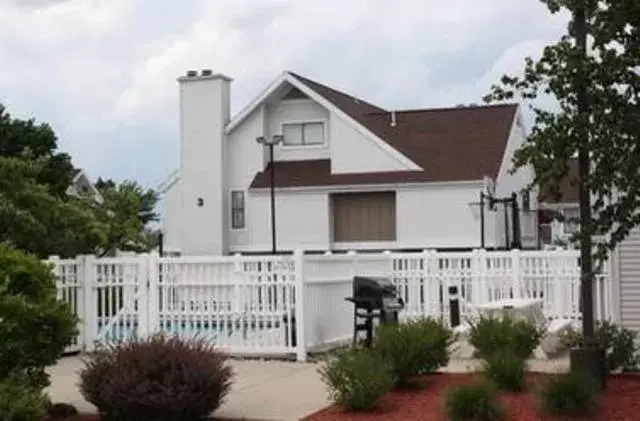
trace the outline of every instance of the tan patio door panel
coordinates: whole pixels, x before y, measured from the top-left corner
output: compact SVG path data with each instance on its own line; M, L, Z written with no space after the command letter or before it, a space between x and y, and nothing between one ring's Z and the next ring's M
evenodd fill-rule
M368 193L344 193L332 195L333 231L333 242L396 241L396 201L395 192L372 192Z

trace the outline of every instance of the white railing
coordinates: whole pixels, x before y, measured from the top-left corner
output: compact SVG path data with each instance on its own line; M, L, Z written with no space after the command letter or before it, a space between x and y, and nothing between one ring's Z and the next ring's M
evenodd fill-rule
M406 304L400 319L431 316L449 320L449 287L456 287L462 298L462 317L466 316L473 306L502 298L518 297L542 299L544 313L548 319L581 319L579 300L580 271L578 252L573 250L492 252L480 250L471 252L382 253L305 255L300 251L291 256L250 256L160 257L156 254L105 258L83 256L72 260L50 259L58 278L59 298L68 302L81 319L78 338L67 350L91 349L97 343L105 343L167 331L182 336L201 336L211 340L231 354L283 355L294 354L302 361L309 352L350 340L353 334L353 306L344 299L352 294L352 279L355 275L388 277L397 286L399 294ZM597 321L613 317L611 270L596 276L594 310Z

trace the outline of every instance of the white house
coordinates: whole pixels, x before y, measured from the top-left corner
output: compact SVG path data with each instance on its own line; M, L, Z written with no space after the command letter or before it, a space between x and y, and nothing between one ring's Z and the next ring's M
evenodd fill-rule
M538 198L539 204L540 238L542 245L552 245L559 242L566 242L572 234L579 230L579 211L578 164L577 159L573 158L569 163L569 170L566 177L559 185L559 198L544 194L544 188ZM615 288L614 295L619 318L625 326L640 331L640 227L635 227L611 254L613 261L613 275Z
M490 191L500 198L516 193L522 212L520 219L524 246L537 246L537 206L523 190L533 178L533 169L523 168L514 174L509 173L513 154L526 137L518 105L466 106L439 109L387 110L291 72L284 72L234 117L230 115L230 77L204 70L178 78L180 97L180 166L161 187L164 201L163 229L166 249L192 255L271 252L271 170L274 170L277 252L299 250L316 251L404 249L466 249L480 247L482 239L479 206L480 193ZM486 248L503 247L509 238L504 229L512 224L499 205L493 209L485 208L484 238ZM284 136L282 142L274 147L274 163L270 162L269 148L258 143L257 138L271 139L276 135Z
M66 193L71 196L80 197L91 197L98 203L102 203L104 200L101 194L90 179L87 173L81 169L75 169L74 176L71 185L67 188Z

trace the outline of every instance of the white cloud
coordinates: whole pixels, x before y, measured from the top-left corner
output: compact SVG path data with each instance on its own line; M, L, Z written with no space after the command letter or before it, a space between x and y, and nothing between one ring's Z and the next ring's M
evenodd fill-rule
M63 147L94 175L138 177L149 182L159 180L175 166L177 142L177 89L175 78L189 69L209 68L233 76L233 109L238 109L284 69L295 70L321 82L347 90L388 107L400 108L476 102L502 73L521 70L523 57L533 54L562 30L562 18L550 19L543 5L537 0L484 0L479 8L477 0L451 0L445 3L435 0L327 0L320 2L285 0L191 0L180 2L169 0L44 0L16 1L0 0L0 56L5 70L0 74L0 101L8 104L14 113L35 114L41 120L50 121L60 135ZM130 155L152 151L142 159Z

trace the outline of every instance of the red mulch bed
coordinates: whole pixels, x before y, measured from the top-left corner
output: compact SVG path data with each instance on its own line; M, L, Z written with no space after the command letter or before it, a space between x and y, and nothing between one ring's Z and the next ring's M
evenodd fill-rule
M80 415L72 417L64 418L53 418L48 421L101 421L100 416L95 414L91 414L89 415ZM253 421L245 418L238 419L214 418L208 421Z
M468 383L474 378L474 374L438 374L421 379L424 387L418 390L405 390L395 391L383 398L378 409L370 412L349 412L337 406L331 406L306 417L303 421L446 421L447 418L444 411L444 395L449 387ZM605 421L627 421L640 420L640 375L613 375L608 377L606 390L602 392L598 411L587 418L572 418L572 421L582 420ZM543 416L538 413L537 390L549 376L541 374L530 374L528 381L530 390L520 393L502 393L501 399L507 413L507 421L560 421L564 418Z

